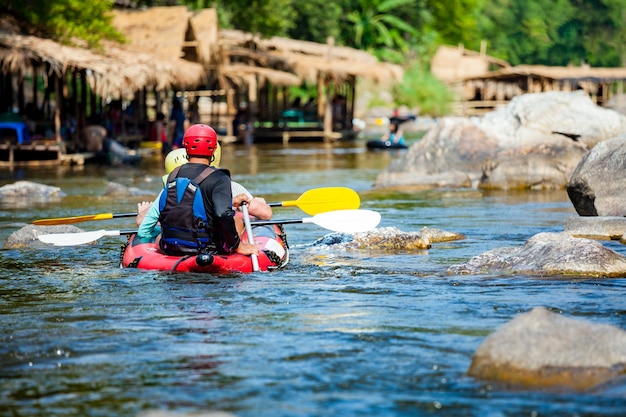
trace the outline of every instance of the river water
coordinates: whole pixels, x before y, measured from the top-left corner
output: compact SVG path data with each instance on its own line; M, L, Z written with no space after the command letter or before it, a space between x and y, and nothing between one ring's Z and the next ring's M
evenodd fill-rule
M214 276L119 269L119 251L125 237L106 237L97 244L71 248L1 249L0 254L0 416L137 416L150 409L190 414L221 410L240 417L281 416L591 416L626 414L626 382L584 393L516 391L466 376L473 354L485 337L517 315L539 305L572 317L626 328L625 280L621 279L549 278L512 275L448 276L447 268L496 247L521 245L531 236L542 231L562 231L568 217L576 215L564 191L552 192L493 193L454 189L403 193L372 190L374 179L399 153L366 151L362 138L350 144L228 145L223 149L222 166L230 168L234 178L271 202L295 199L305 190L325 186L348 186L360 193L363 208L380 211L383 226L395 226L407 232L427 227L465 234L465 240L435 244L430 250L385 252L370 250L348 251L311 246L313 242L330 232L312 224L286 224L292 259L284 271ZM139 199L102 197L109 180L157 194L162 168L159 160L147 160L139 167L117 168L90 166L78 169L0 171L0 186L23 179L61 187L67 195L58 201L20 204L0 202L0 242L33 219L134 210ZM133 219L125 218L79 224L86 230L134 228ZM308 217L296 208L275 208L274 219ZM624 254L620 244L604 242Z

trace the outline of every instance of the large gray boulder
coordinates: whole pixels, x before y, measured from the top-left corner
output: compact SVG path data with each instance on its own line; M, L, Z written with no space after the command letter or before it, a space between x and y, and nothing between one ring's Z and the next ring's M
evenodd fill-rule
M567 185L567 193L578 214L582 216L626 216L626 133L614 138L600 142L589 151L581 160L573 172Z
M546 143L542 144L499 151L483 165L483 175L479 184L479 188L496 190L553 189L562 189L568 181L571 174L587 150L583 147L573 144L566 139L555 137L546 138Z
M522 247L508 247L491 250L472 258L464 264L454 265L448 268L448 274L468 274L507 273L552 276L573 275L591 277L626 277L626 257L604 246L595 240L580 238L575 238L565 233L540 233L530 238Z
M569 389L584 391L624 374L626 367L626 332L614 326L603 324L598 324L566 317L553 313L542 307L537 307L526 313L516 317L485 339L474 355L468 371L468 375L481 379L490 380L520 387L540 389L545 388Z
M475 187L482 176L482 166L499 146L496 138L492 137L475 121L465 118L457 118L447 117L439 120L437 126L433 128L418 142L410 147L403 157L392 162L385 171L381 172L376 179L374 186L380 188L419 189L442 188Z
M553 92L521 95L516 97L504 108L490 113L480 118L469 118L448 117L440 119L438 124L430 130L422 140L411 146L403 157L392 162L375 180L374 188L392 188L415 189L443 187L477 187L489 189L546 189L565 188L572 173L585 152L599 142L626 132L626 117L614 111L599 107L583 92Z

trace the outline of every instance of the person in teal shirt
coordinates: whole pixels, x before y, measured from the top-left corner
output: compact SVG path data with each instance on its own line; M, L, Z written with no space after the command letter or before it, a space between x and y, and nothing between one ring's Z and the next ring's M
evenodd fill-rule
M394 121L390 125L390 129L386 134L381 137L381 141L385 142L389 142L392 144L404 145L404 136L402 130L399 126L399 123Z

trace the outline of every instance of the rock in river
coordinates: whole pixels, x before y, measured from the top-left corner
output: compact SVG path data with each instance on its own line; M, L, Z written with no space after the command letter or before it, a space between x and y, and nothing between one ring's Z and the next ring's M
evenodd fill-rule
M611 325L593 323L556 314L543 307L537 307L526 313L516 317L485 339L474 355L468 371L468 375L481 379L489 380L519 387L540 389L547 388L584 391L624 374L626 370L626 331Z
M39 241L37 237L40 235L56 233L75 233L84 232L84 230L73 225L40 226L32 225L27 225L12 233L8 238L4 246L5 249L30 247L35 245L35 247L50 246Z
M491 250L472 258L464 264L451 266L447 272L453 274L476 274L503 273L541 275L572 275L594 277L626 277L626 257L612 250L593 240L573 237L566 233L540 233L530 238L522 247L508 247Z

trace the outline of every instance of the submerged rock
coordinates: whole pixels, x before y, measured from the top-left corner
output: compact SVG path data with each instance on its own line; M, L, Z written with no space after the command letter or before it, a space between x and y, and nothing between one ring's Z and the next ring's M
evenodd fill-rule
M626 235L626 217L608 216L599 217L595 216L589 217L570 217L567 221L564 232L574 237L581 237L593 239L618 240L623 240Z
M20 208L27 207L34 202L44 202L57 201L66 195L62 192L61 188L33 182L29 181L17 181L17 182L0 187L0 202L3 207Z
M32 225L27 225L11 234L8 238L4 246L4 249L29 247L34 244L39 247L48 245L38 240L38 236L40 235L56 233L74 233L83 232L84 230L73 225L40 226Z
M423 228L418 232L403 232L395 227L385 227L381 228L377 228L371 231L351 234L343 233L331 233L314 242L313 246L328 246L339 247L343 249L397 250L408 251L429 249L432 242L442 242L463 239L463 235L442 231L438 229Z
M544 388L571 389L579 391L587 390L626 373L626 332L614 326L603 324L597 324L565 317L551 312L544 307L537 307L526 313L516 317L485 339L474 355L468 371L468 375L481 379L496 381L509 385L540 389Z
M453 241L465 239L464 235L452 232L448 232L440 229L424 227L418 233L421 237L428 239L432 243L437 243Z
M134 187L129 187L118 183L112 182L108 182L104 195L108 197L125 197L144 196L149 195L153 197L156 197L155 193L150 191L144 190Z
M573 275L595 277L626 277L626 257L611 250L594 240L572 237L565 233L540 233L530 238L521 248L507 247L488 251L471 259L464 264L451 266L448 270L448 274L470 274L503 273L541 275Z
M0 187L0 198L21 197L40 197L63 196L64 194L59 187L50 186L29 181L17 181L17 182Z

